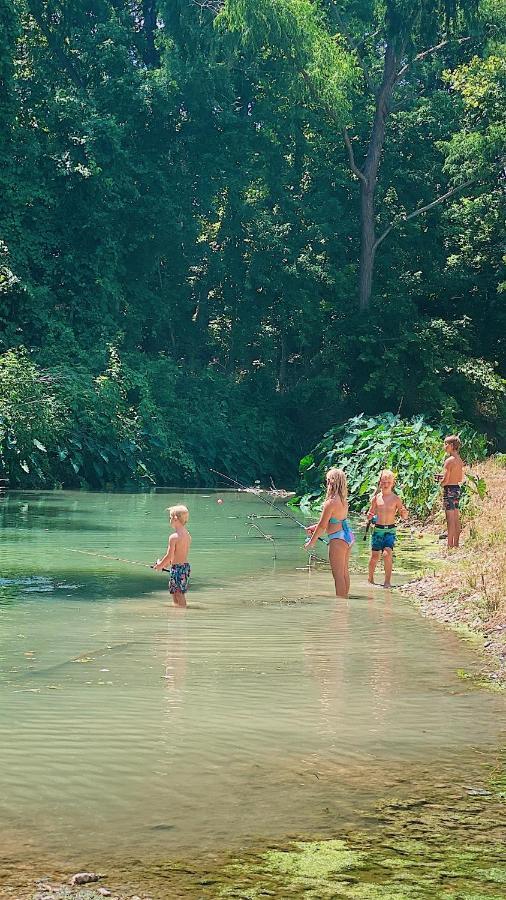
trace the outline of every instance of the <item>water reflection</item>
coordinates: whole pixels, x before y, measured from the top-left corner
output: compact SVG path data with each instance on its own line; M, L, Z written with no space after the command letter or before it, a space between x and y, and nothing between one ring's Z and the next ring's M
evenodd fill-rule
M111 853L168 853L263 837L324 830L337 820L353 822L372 807L393 772L413 773L428 757L440 767L465 759L471 747L497 744L503 698L467 692L457 695L455 669L468 666L473 656L455 637L421 619L395 593L367 588L363 573L353 576L350 601L336 601L327 568L307 569L298 529L269 521L269 531L276 534L276 561L272 560L272 542L248 534L248 517L256 508L256 498L227 495L224 511L212 497L188 496L192 520L192 586L187 610L172 607L166 575L64 551L69 546L124 557L150 561L166 536L165 506L186 497L75 495L42 496L28 534L31 572L19 553L17 516L31 499L13 500L2 549L0 677L2 736L0 743L0 791L3 821L30 821L37 844L64 852L70 845L84 855L106 841ZM53 504L69 528L46 531L44 508ZM73 528L84 518L101 526L82 535ZM368 551L357 547L361 571Z

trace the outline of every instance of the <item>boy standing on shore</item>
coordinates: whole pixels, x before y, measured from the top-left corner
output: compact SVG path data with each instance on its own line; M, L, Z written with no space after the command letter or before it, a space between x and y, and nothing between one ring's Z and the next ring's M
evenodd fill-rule
M162 559L158 559L153 568L158 571L170 567L169 591L173 596L174 606L186 607L186 593L191 570L188 561L188 557L191 541L191 537L186 527L189 517L189 511L185 505L176 505L168 509L170 524L174 531L169 538L167 551Z
M436 480L440 481L443 489L443 504L445 511L447 526L447 545L449 549L458 547L461 530L459 510L461 487L464 477L464 462L460 455L461 440L456 434L445 437L444 444L444 450L447 455L442 472L436 476Z
M369 522L374 519L374 527L371 544L371 555L369 563L369 583L374 584L374 575L376 567L381 555L383 556L385 575L384 588L392 588L391 580L393 564L393 550L396 538L396 518L398 514L403 519L408 519L408 512L399 496L394 492L395 480L395 474L390 470L386 469L381 472L379 484L379 489L373 498L367 516Z

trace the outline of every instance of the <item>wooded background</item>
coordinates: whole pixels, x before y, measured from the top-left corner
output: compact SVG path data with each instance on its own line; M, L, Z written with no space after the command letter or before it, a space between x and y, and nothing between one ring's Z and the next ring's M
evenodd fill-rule
M298 460L328 427L358 413L424 414L429 420L469 422L500 448L506 442L506 359L503 254L506 63L506 9L501 0L343 0L143 0L0 0L0 456L12 485L120 487L143 482L206 484L213 464L240 477L294 481Z

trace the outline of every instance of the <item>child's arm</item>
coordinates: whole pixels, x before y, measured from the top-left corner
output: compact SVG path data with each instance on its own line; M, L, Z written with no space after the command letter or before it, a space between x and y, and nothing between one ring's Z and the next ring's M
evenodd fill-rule
M441 480L441 483L443 487L449 483L450 478L451 464L453 461L453 457L449 457L444 461L443 472L443 476Z
M323 506L320 518L317 524L312 529L310 540L305 543L305 549L314 546L320 536L325 532L330 516L330 504L327 500Z
M371 502L371 504L369 510L366 515L367 520L370 521L377 512L377 498L378 494L376 493L373 498Z
M407 509L403 503L400 497L398 499L396 511L399 516L404 520L409 519L409 513Z
M176 534L172 534L169 539L167 551L163 558L158 560L153 566L153 570L159 571L171 567L173 561L175 550L176 542L178 538Z

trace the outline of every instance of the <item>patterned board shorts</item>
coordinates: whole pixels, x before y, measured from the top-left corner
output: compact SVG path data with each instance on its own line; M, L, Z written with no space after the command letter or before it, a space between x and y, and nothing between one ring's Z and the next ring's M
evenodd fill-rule
M396 538L395 528L389 527L383 527L376 525L372 534L371 547L372 551L381 552L386 549L393 550Z
M445 485L443 491L443 503L444 509L450 511L459 509L459 505L461 489L459 485Z
M184 563L182 564L173 564L170 571L169 590L170 594L179 593L186 593L191 570L189 563Z

